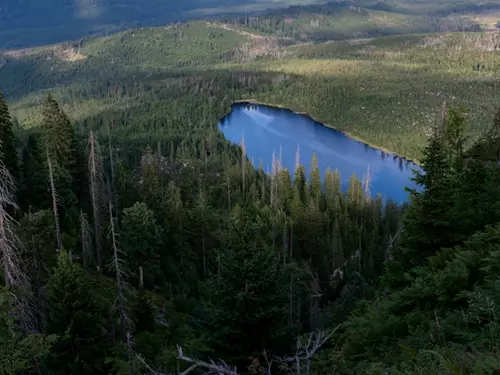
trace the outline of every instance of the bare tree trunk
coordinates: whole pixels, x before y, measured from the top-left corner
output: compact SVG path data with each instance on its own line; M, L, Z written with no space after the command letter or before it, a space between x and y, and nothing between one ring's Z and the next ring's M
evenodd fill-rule
M245 195L245 191L246 185L245 181L246 157L246 149L245 144L244 137L242 137L241 145L242 153L241 167L242 173L242 192L243 196Z
M115 230L113 214L113 209L110 201L109 205L110 219L110 227L112 243L113 251L113 265L115 272L115 276L119 307L120 320L122 332L122 335L125 335L125 317L124 300L122 282L122 277L123 273L121 267L121 260L119 257L119 253L117 237Z
M102 272L102 263L101 254L102 250L101 239L101 229L100 225L101 211L101 205L100 201L102 193L102 161L98 144L94 136L93 130L90 132L89 143L90 148L89 157L90 190L93 212L94 234L98 267L99 272Z
M231 209L231 200L230 183L230 179L228 174L226 174L227 180L227 187L228 205L228 211L232 210Z
M111 139L111 135L110 126L108 122L108 143L109 159L110 163L111 181L111 188L112 188L111 192L114 205L116 213L116 216L118 220L118 224L120 221L120 212L118 204L118 198L116 188L116 183L114 165L114 161L112 149Z
M27 274L23 271L19 251L22 244L16 235L15 230L16 223L9 213L10 209L14 210L18 207L15 201L15 191L14 180L2 161L2 144L0 140L0 260L4 274L5 284L11 291L17 291L21 294L14 293L10 294L13 298L10 314L16 318L23 333L27 335L38 332L37 322L29 280Z
M82 258L84 266L87 267L92 257L91 235L91 231L90 226L87 219L87 215L81 209L80 218L80 233L82 249Z
M49 170L49 174L51 189L52 196L53 212L55 222L56 232L57 246L57 250L59 253L62 249L62 238L60 228L59 218L57 204L57 195L54 181L52 163L47 149L47 158Z
M204 279L206 279L207 275L206 261L206 257L205 240L205 235L204 226L203 224L202 231L202 245L203 263L203 267Z

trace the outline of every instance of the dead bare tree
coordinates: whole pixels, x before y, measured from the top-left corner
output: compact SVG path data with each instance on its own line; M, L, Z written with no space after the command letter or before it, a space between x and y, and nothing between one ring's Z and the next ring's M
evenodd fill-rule
M242 135L242 138L240 146L242 151L241 167L242 177L242 190L243 196L245 193L245 186L246 188L245 179L246 159L246 148L245 144L244 135Z
M289 368L290 374L303 375L310 375L310 367L312 359L317 352L332 336L341 326L341 323L337 327L330 331L323 331L317 330L306 335L305 338L299 336L297 339L296 348L295 356L283 357L274 356L273 360Z
M14 230L15 222L8 212L9 209L16 209L17 207L14 197L14 182L11 175L0 159L0 245L1 257L5 281L7 287L18 284L22 279L22 273L19 267L17 243L19 243Z
M48 148L46 152L47 154L47 159L49 171L49 175L51 190L52 198L53 212L55 223L56 231L57 247L57 251L60 252L62 248L62 239L60 227L59 217L57 203L57 194L54 181L54 177L52 163L49 155Z
M310 333L304 337L297 337L296 348L296 353L292 356L269 356L265 350L262 355L266 362L265 375L272 375L272 367L274 363L278 363L281 369L287 369L290 375L310 375L312 359L318 351L332 336L341 326L341 323L337 327L329 331L322 331L318 330ZM205 374L218 375L238 375L237 368L229 365L221 359L218 363L212 360L207 362L184 355L181 345L177 345L178 354L177 359L192 365L182 372L178 371L178 375L187 375L196 369L201 368L206 370ZM174 375L169 373L154 370L139 354L134 353L134 358L143 364L149 370L152 375Z
M88 221L87 215L81 209L80 218L80 237L82 249L82 258L84 266L88 266L89 263L92 257L91 234L91 230L90 225Z
M20 251L23 246L15 232L16 222L8 211L17 209L17 205L15 201L15 185L12 176L4 164L2 156L2 145L0 141L0 263L2 266L6 286L11 291L12 303L12 314L25 334L31 334L37 332L37 325L29 280L27 274L23 271L20 256Z
M192 364L189 368L178 374L181 375L186 375L188 374L197 368L201 367L207 370L209 374L228 375L237 375L237 369L230 366L228 364L221 360L219 364L218 364L212 360L209 362L199 360L188 357L183 354L182 347L178 345L178 359Z
M119 212L120 212L118 205L118 200L116 188L116 181L114 165L113 151L112 147L111 134L111 126L109 122L108 123L108 148L109 156L110 170L111 184L111 188L110 192L113 198L113 201L116 212L117 220L118 218L118 224L120 221L120 216Z
M110 226L110 234L113 250L113 257L111 266L115 272L115 278L117 293L118 306L120 318L120 323L122 335L125 344L127 345L129 361L133 358L132 353L132 342L131 323L125 309L125 299L123 291L124 287L124 281L126 277L124 270L124 265L122 260L120 257L121 251L119 250L119 246L115 229L112 204L110 200L109 204ZM130 374L133 375L132 368L130 369Z
M90 178L89 183L93 214L94 234L96 248L97 262L99 271L102 271L102 265L101 254L102 250L101 239L101 228L100 224L101 218L101 203L103 182L102 175L103 171L102 162L102 157L99 145L94 135L93 131L91 130L88 143L89 147L89 156L88 165Z

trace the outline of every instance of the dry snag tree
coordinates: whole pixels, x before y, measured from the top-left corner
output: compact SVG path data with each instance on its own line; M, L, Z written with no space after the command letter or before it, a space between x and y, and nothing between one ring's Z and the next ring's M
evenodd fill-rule
M15 317L22 330L26 333L33 333L37 331L36 324L30 299L30 284L25 272L23 272L19 255L20 248L22 245L15 233L15 228L17 224L9 211L17 209L17 205L15 201L15 185L12 176L3 163L2 154L2 145L0 141L0 258L6 286L13 292L11 295L13 299L11 315Z

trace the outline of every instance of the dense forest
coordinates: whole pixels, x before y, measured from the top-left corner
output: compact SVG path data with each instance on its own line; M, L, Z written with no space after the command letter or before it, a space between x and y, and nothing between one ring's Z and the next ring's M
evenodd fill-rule
M177 4L151 0L139 8L137 0L101 1L51 1L41 4L8 0L0 15L0 69L0 375L122 375L209 374L226 375L322 375L499 374L500 364L500 115L498 99L500 64L499 4L474 0L408 1L404 0L320 1L187 1ZM237 146L226 140L216 125L236 101L267 103L303 113L358 140L416 161L422 168L412 173L417 189L408 189L409 201L401 204L372 192L369 176L341 176L337 170L320 173L316 156L296 154L294 170L285 169L276 154L269 172L255 166L246 154L244 137ZM13 48L72 38L70 42L33 48ZM206 19L165 25L167 21L206 16L217 15ZM107 35L132 24L138 28Z
M330 170L322 181L314 158L305 161L298 152L295 171L283 170L277 156L270 176L253 167L246 157L244 142L238 147L227 143L209 118L219 118L228 110L230 93L212 83L186 80L183 88L170 87L168 104L159 99L165 94L152 87L134 106L111 110L72 123L52 95L45 97L39 126L20 130L2 98L0 108L1 163L0 198L0 247L3 270L0 317L0 374L159 374L202 370L227 375L237 373L395 373L495 373L499 367L499 250L500 112L473 149L465 148L467 117L463 109L443 106L438 125L429 138L421 159L423 171L414 177L420 188L411 192L409 206L371 198L369 181L351 176L348 189L342 192L339 173ZM312 175L305 176L303 163L312 163Z

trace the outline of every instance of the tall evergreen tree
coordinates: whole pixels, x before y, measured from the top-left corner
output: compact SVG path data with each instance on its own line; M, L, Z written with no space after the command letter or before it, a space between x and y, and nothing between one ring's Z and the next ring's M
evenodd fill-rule
M31 206L34 209L46 208L50 206L51 201L47 193L47 174L44 168L44 154L40 149L39 137L35 134L29 134L21 151L19 194L20 207L23 211L27 212Z
M92 284L79 265L72 262L65 251L60 251L57 264L47 286L46 293L49 310L46 329L47 333L60 336L52 350L49 365L54 374L107 374L109 370L105 359L112 347L103 330L105 323L103 316L106 306L100 306Z
M428 256L434 255L439 248L452 245L455 234L451 225L451 217L450 212L453 194L451 185L452 169L449 152L444 137L436 130L423 152L423 157L421 161L423 171L415 170L413 181L420 187L416 189L409 189L411 204L405 216L402 247L403 251L402 257L407 262L414 265L423 263Z
M272 350L280 347L276 345L286 331L286 281L277 253L272 251L267 245L263 236L268 225L259 214L258 209L251 203L245 203L244 206L236 206L232 214L224 247L219 252L219 268L212 276L208 291L211 304L212 318L211 325L213 329L211 343L217 355L225 353L227 358L235 359L235 363L245 363L249 355L258 355L265 349Z
M135 281L135 285L139 286L140 268L142 268L143 284L146 288L151 288L158 284L154 282L161 275L160 264L160 250L162 229L157 223L154 213L143 203L138 202L133 206L123 211L122 236L122 244L128 260L128 266L130 270L130 276Z
M322 185L320 173L318 164L318 160L316 154L313 154L311 164L310 185L311 191L311 195L315 203L315 204L319 206L319 201L322 194L321 189Z
M13 130L13 126L7 105L4 100L2 93L0 91L0 142L2 149L2 155L1 155L3 163L14 179L17 180L19 176L19 168L17 152L15 146L15 142Z
M75 202L76 197L73 191L73 185L76 173L76 156L74 132L69 119L54 98L49 94L46 99L43 107L42 134L45 148L52 165L54 181L59 197L63 199L65 204L69 207Z

